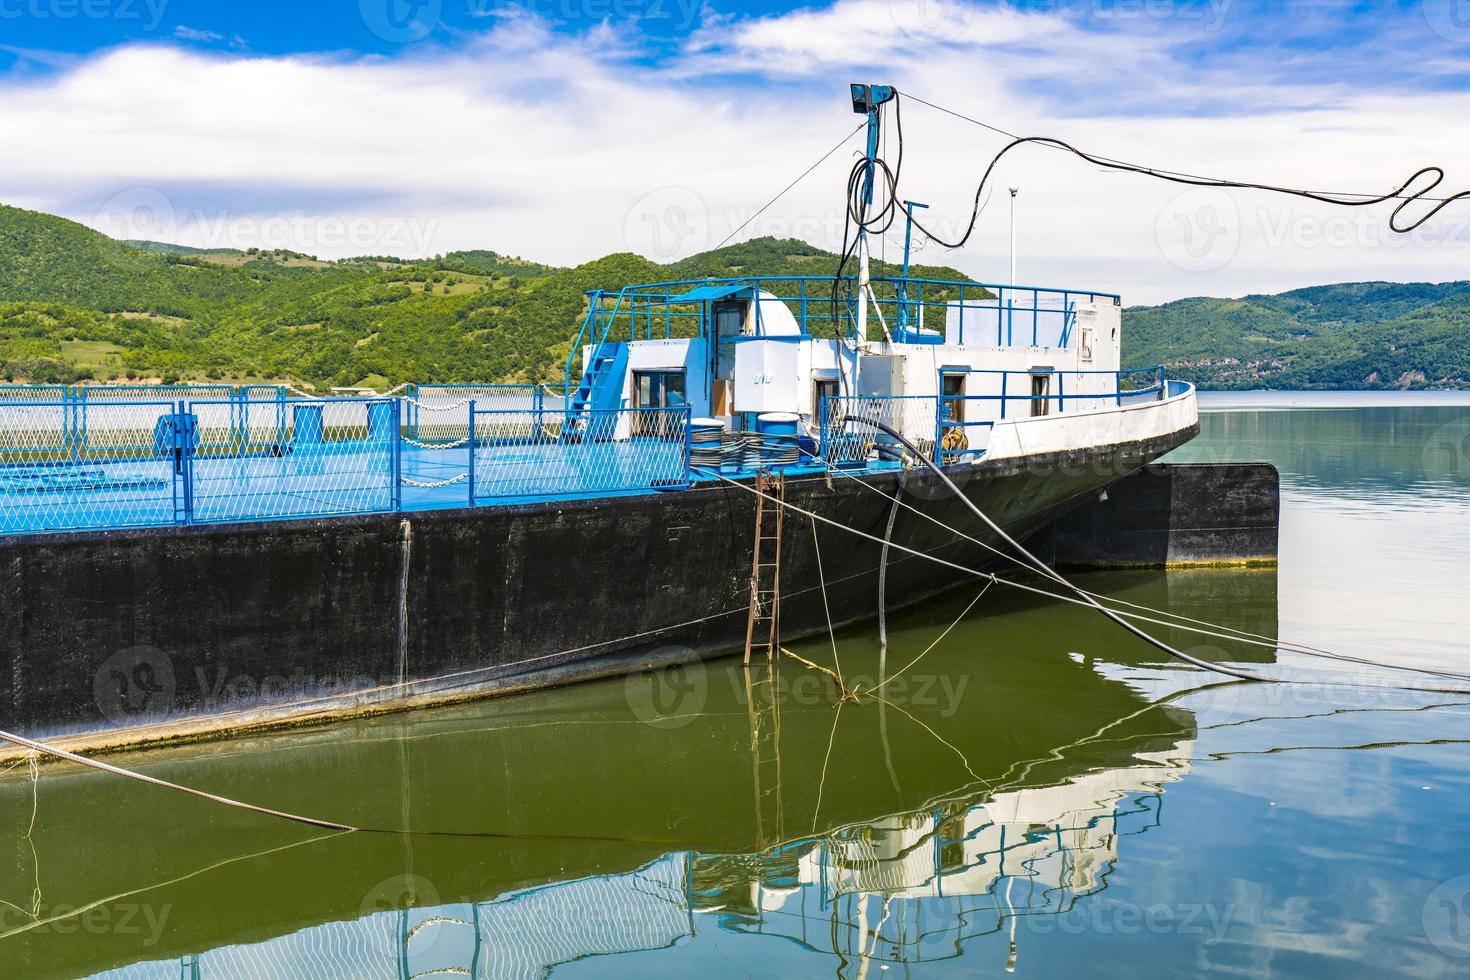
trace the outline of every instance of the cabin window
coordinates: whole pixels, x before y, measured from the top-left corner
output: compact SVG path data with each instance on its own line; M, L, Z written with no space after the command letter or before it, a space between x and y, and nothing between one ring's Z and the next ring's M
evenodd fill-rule
M715 380L728 381L733 377L735 362L735 340L743 333L746 316L746 303L737 301L726 301L713 304L713 315L716 341Z
M1049 412L1049 404L1051 375L1031 375L1031 417L1046 416Z
M683 408L685 404L685 372L681 371L642 371L634 372L636 408Z
M685 373L681 371L635 371L633 376L635 404L638 409L682 409L685 405ZM632 434L636 436L670 436L677 427L682 434L682 422L676 427L668 412L641 411L634 413Z
M952 423L963 423L965 419L965 375L961 373L943 372L941 376L941 411L945 420Z
M840 396L839 379L835 378L815 379L814 384L813 407L812 418L819 421L823 419L823 411L824 399L833 398Z

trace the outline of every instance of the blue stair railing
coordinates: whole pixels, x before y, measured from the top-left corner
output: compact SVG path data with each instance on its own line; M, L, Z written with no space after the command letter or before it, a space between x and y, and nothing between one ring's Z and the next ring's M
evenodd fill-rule
M627 344L609 342L610 333L624 302L626 291L620 291L616 302L610 310L604 304L605 293L595 291L589 295L588 312L569 353L565 371L567 390L566 416L568 425L572 428L592 410L620 408L621 382L628 358ZM571 371L584 339L590 336L595 338L577 387L571 386Z

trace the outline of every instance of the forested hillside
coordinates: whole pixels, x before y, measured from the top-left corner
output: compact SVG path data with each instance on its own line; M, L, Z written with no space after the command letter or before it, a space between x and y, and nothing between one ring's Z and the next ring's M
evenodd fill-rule
M270 380L317 386L468 381L557 380L586 308L585 290L652 281L742 275L830 275L836 256L796 240L760 239L661 265L630 253L615 254L569 269L485 250L460 251L422 262L377 255L332 262L288 251L203 250L156 242L118 242L72 221L0 206L0 381L69 382L84 380ZM1231 299L1197 298L1128 310L1124 321L1125 362L1130 365L1167 364L1171 373L1210 388L1372 388L1470 385L1470 356L1462 339L1470 322L1470 282L1439 284L1354 283ZM915 274L942 279L964 278L951 268L917 266ZM876 263L875 274L895 274L895 268Z
M836 257L798 241L760 239L661 266L631 253L614 254L574 268L558 268L485 250L456 252L426 262L374 256L328 263L291 252L202 251L152 242L123 243L57 217L0 206L0 378L9 381L52 382L127 379L192 380L281 380L318 386L466 381L561 380L564 361L586 310L585 290L651 281L745 274L830 275ZM953 268L923 267L916 271L937 278L960 278Z
M1155 307L1129 309L1125 315L1125 356L1130 364L1167 364L1171 374L1213 389L1379 388L1470 387L1470 353L1465 342L1470 331L1470 282L1402 284L1373 282L1312 287L1274 295L1252 295L1237 299L1191 298Z

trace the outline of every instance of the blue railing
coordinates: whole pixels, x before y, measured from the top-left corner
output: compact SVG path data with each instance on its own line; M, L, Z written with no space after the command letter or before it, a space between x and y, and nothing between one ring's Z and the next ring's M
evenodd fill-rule
M1118 303L1117 293L920 278L872 278L875 312L869 324L875 334L886 326L896 341L917 343L941 341L948 331L951 316L958 343L1011 346L1017 343L1064 347L1072 340L1078 304L1103 300ZM711 329L706 307L723 286L736 293L769 294L766 298L786 305L804 335L833 336L835 329L851 336L857 313L851 301L832 309L832 278L807 276L753 276L725 279L688 279L628 286L616 292L597 290L587 292L588 308L565 363L564 380L570 391L583 374L573 372L584 345L597 349L612 340L666 339L676 336L703 336ZM757 334L762 332L763 304L754 303ZM926 310L940 319L925 324ZM701 298L681 299L692 292Z
M1132 370L1086 370L1014 371L983 369L945 369L945 374L989 381L992 391L971 394L968 379L965 394L949 394L942 396L944 414L949 418L964 418L963 406L968 403L998 406L997 417L1001 420L1018 415L1011 407L1022 402L1027 407L1022 416L1031 416L1119 407L1126 403L1147 400L1160 400L1181 393L1167 388L1162 365Z
M399 399L342 399L257 403L272 408L270 421L256 420L246 439L236 427L239 399L164 401L94 399L85 403L80 429L69 428L69 417L80 401L0 403L0 429L7 437L0 453L0 533L209 523L392 511L399 505L401 406Z
M877 468L904 465L902 446L872 423L894 427L922 450L949 462L984 454L995 418L965 412L965 403L1024 401L1066 412L1085 400L1117 403L1185 394L1189 386L1158 379L1151 368L1146 372L1058 372L1055 393L1007 392L1007 376L1028 372L972 372L999 376L999 394L824 398L816 444L804 432L771 442L769 433L730 433L712 445L703 440L697 469L688 407L593 410L570 416L532 394L531 408L504 408L469 399L461 410L463 428L455 439L428 443L413 438L408 411L417 401L408 397L287 399L283 389L264 387L228 398L152 399L120 396L26 400L0 394L0 534L262 520L375 513L686 488L711 465L730 477L745 477L759 469ZM1116 382L1080 392L1063 384L1069 374L1094 380L1112 374Z
M469 479L471 501L545 498L684 488L690 485L689 408L640 408L585 412L576 418L533 411L482 410L476 405L471 410L474 438L471 444Z

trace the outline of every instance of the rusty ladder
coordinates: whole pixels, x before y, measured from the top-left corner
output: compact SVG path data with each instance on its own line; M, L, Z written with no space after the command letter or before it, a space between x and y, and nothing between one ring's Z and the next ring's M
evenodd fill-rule
M778 633L780 597L780 562L784 513L784 478L780 473L762 473L757 475L755 485L757 497L750 599L744 662L750 664L753 654L763 653L768 661L774 656Z

